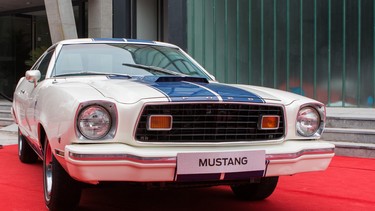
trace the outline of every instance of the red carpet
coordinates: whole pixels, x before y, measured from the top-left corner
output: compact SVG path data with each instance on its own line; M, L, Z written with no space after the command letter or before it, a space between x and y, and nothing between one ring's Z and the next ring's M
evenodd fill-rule
M281 177L277 188L273 195L263 202L249 202L239 201L234 198L229 188L224 186L219 187L195 189L178 189L163 191L121 186L114 187L108 186L101 188L84 189L79 210L277 210L370 210L375 208L375 159L367 159L343 157L335 157L330 167L325 172L309 173L287 177ZM46 210L44 205L42 183L42 166L41 162L32 165L28 165L20 163L17 156L17 146L13 145L0 149L0 192L0 210Z

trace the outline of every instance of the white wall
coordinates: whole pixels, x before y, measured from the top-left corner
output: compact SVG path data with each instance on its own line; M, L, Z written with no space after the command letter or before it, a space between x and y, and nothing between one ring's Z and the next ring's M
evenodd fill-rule
M112 36L112 0L89 0L88 3L88 36L92 38L111 38Z
M137 35L137 39L156 40L157 40L157 0L137 0L137 27L136 33Z

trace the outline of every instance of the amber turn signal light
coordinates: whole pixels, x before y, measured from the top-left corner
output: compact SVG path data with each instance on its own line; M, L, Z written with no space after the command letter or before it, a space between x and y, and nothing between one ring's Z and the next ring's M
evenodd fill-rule
M171 115L150 115L148 119L148 125L147 129L150 130L171 130L172 128L172 123L173 119Z
M262 115L261 128L262 129L266 130L271 129L277 129L279 128L279 124L280 118L279 116L271 115L264 115L263 117Z

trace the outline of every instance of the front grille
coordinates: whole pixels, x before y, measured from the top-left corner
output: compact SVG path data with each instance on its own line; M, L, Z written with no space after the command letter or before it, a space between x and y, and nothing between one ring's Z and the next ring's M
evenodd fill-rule
M208 142L212 143L219 142L228 142L247 141L252 142L256 141L275 140L283 138L285 126L283 108L279 106L251 104L215 103L198 103L196 104L175 104L149 105L145 106L138 123L135 135L136 140L143 142L176 142L180 143L193 142ZM153 131L147 130L147 121L149 115L173 115L173 128L169 131ZM278 129L270 130L261 130L257 128L262 115L276 115L280 116L280 123Z

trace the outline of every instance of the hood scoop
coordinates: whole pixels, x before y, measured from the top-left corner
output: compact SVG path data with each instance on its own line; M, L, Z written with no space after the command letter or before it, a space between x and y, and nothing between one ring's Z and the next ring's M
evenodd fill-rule
M150 82L158 82L156 83L163 82L180 82L184 81L184 82L203 83L209 83L209 82L206 78L200 77L182 76L159 76L161 77L155 76L146 76L141 79L142 80Z

